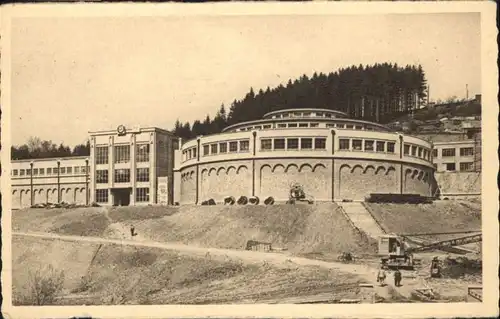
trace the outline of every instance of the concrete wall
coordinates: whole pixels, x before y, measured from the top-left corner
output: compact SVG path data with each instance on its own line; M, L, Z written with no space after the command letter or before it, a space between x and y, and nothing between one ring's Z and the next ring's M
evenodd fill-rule
M477 195L481 194L481 183L482 177L480 172L442 172L438 173L435 173L435 178L438 185L440 189L441 196L446 196Z

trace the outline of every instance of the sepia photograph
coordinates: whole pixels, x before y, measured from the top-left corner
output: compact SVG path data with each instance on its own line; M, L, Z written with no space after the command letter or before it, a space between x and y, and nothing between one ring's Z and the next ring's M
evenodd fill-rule
M98 5L87 15L70 11L22 6L2 10L2 193L3 291L10 316L28 306L47 315L59 309L80 314L118 306L181 306L324 305L357 311L375 303L383 308L362 313L367 317L399 304L411 305L415 315L426 305L440 306L441 311L485 305L485 285L491 284L498 295L498 278L486 277L485 269L496 270L497 255L486 265L487 254L498 254L497 188L495 175L498 171L496 118L498 114L497 87L484 63L496 70L495 31L484 27L493 25L494 14L484 15L494 7L477 3L445 11L442 5L425 13L421 4L398 12L393 5L358 14L359 4L343 11L309 4L310 13L293 4L289 12L260 4L254 13L228 5L208 7L179 4L146 11ZM124 317L132 315L130 308L117 308ZM483 233L492 246L486 249Z

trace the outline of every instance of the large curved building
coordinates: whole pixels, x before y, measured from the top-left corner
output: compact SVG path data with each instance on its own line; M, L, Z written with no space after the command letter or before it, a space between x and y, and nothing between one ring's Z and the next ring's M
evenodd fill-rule
M228 127L219 134L199 137L181 144L181 156L176 169L181 178L175 184L175 197L181 204L200 203L211 198L220 203L227 196L257 196L261 198L272 196L277 200L287 200L291 185L297 183L302 185L307 195L319 201L363 200L372 193L416 194L432 196L434 166L432 162L432 146L430 142L415 137L399 134L380 124L348 118L344 112L322 109L287 109L268 113L260 120L239 123Z

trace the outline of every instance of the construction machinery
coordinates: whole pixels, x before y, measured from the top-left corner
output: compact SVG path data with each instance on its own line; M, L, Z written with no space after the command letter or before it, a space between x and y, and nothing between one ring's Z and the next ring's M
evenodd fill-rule
M309 202L307 203L312 204L313 202L312 198L307 197L303 188L301 184L295 183L296 184L292 184L290 188L289 199L287 202L289 204L295 204L295 202L300 201Z
M415 264L414 257L414 253L435 250L448 250L454 247L482 241L482 234L477 231L466 231L462 232L434 233L410 234L399 235L395 234L388 234L380 236L378 242L378 253L381 257L381 261L382 267L389 269L404 269L413 270ZM429 243L423 243L420 241L412 239L411 236L424 236L435 235L458 234L461 233L476 233L474 234L452 239L445 240ZM436 260L435 264L431 264L431 275L434 271L439 277L439 264Z

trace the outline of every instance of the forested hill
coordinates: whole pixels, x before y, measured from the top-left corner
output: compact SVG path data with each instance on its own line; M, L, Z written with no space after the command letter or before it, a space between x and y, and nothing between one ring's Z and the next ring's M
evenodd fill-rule
M241 122L260 119L264 114L272 111L290 108L322 108L342 111L347 113L353 118L363 119L381 123L387 123L394 119L415 109L426 97L426 83L425 74L421 66L409 65L401 67L396 64L385 63L369 66L351 66L328 74L316 73L309 77L305 74L294 80L290 79L286 86L280 85L274 88L259 89L257 93L251 88L247 94L240 100L234 100L227 113L224 105L221 106L216 115L212 118L208 115L203 119L185 123L176 122L173 131L176 135L185 139L193 138L199 135L218 133L226 126Z

